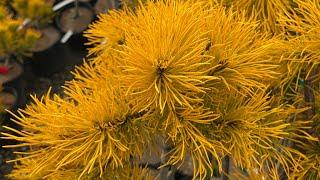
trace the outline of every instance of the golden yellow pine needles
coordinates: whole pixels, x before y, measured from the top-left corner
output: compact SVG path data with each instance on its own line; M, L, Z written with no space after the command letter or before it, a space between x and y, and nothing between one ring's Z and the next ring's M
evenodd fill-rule
M303 157L305 157L293 149L282 145L281 143L281 139L288 138L287 128L291 126L286 120L290 111L282 108L272 108L269 100L267 99L270 97L261 91L249 98L242 95L229 94L227 99L219 105L221 113L222 114L216 121L212 122L212 132L209 131L211 138L222 143L229 151L234 164L244 169L257 169L266 173L269 174L275 165L275 162L283 166L288 175L290 166L286 164L296 165L295 159L292 156L296 154Z
M205 92L202 86L205 81L215 78L206 75L207 68L204 68L210 63L202 55L208 43L208 39L204 36L206 32L204 21L207 15L205 12L198 10L202 7L200 3L191 4L190 2L184 3L171 1L167 3L160 2L150 3L145 7L138 7L136 14L132 19L132 23L125 36L125 44L120 52L119 60L124 73L121 76L124 88L127 88L127 94L132 96L132 100L140 102L141 104L136 104L133 108L138 110L149 109L159 109L162 113L166 106L171 109L174 109L176 104L192 108L191 103L202 101L196 95L196 93Z
M279 21L284 28L288 30L289 44L291 47L290 53L292 53L290 57L293 59L297 59L290 65L294 68L298 68L299 77L301 73L305 73L305 76L300 78L308 79L312 71L319 65L320 61L320 54L318 50L320 46L320 39L318 35L320 32L320 17L319 19L320 12L319 1L314 0L306 1L299 0L295 0L296 6L299 7L295 9L282 16Z
M100 14L99 16L99 20L88 26L91 27L85 32L84 36L88 38L89 42L86 44L91 46L89 49L89 54L97 54L108 51L112 48L124 42L125 35L124 33L128 27L128 24L125 22L130 20L131 19L127 16L128 12L124 11L111 11L110 13L106 14Z
M3 133L4 138L18 140L21 144L6 147L28 146L30 151L17 153L21 155L17 160L21 162L10 176L15 179L21 177L32 179L42 178L53 179L61 179L65 176L71 179L133 179L145 178L148 171L133 162L133 158L142 155L145 148L153 140L155 133L163 135L170 149L160 166L179 166L190 153L194 168L194 178L204 179L213 174L215 165L222 172L222 158L228 155L235 165L251 172L255 170L259 173L271 178L278 178L278 170L282 170L289 177L304 173L310 166L314 167L317 162L310 163L310 155L294 148L293 142L303 147L305 140L316 143L317 139L308 133L310 122L300 120L302 112L307 109L300 106L301 98L293 103L296 107L286 105L284 99L268 92L271 82L287 83L277 71L287 69L281 63L286 47L281 46L283 42L258 30L261 25L273 30L274 26L265 25L236 8L225 8L219 5L202 1L159 0L140 3L133 11L128 7L99 17L86 33L91 46L89 54L96 56L74 70L75 79L65 84L64 89L65 97L51 96L50 92L39 100L34 97L34 103L19 111L13 120L24 128L20 131L6 127L14 133ZM280 11L284 1L272 1L271 8L280 2ZM275 15L270 14L267 21L274 22ZM268 8L260 17L270 13ZM268 2L260 1L259 7Z
M251 87L256 87L262 89L266 87L266 83L273 79L278 75L275 71L279 57L279 53L274 56L274 50L273 48L278 46L275 40L267 38L265 33L260 33L257 28L258 22L253 19L255 18L247 18L243 12L237 13L231 9L227 9L219 6L212 8L209 12L211 16L206 19L208 28L210 31L208 35L210 40L210 43L206 54L212 56L210 60L210 70L209 75L217 77L220 81L214 80L208 84L213 88L224 86L230 90L245 89L249 92Z
M131 129L139 118L143 117L138 114L130 114L129 108L124 101L118 101L109 89L101 89L92 93L91 95L84 94L83 89L77 89L75 88L71 91L73 100L63 100L56 96L51 101L49 94L40 101L35 99L35 103L27 108L25 111L20 111L17 123L26 128L23 132L18 133L21 137L6 134L10 138L26 142L15 146L31 146L31 150L26 158L37 158L37 163L28 173L30 178L35 177L41 172L50 167L60 170L70 166L82 167L81 173L77 176L81 177L97 168L102 177L103 172L107 166L113 168L122 167L124 161L129 160L131 152L135 151L133 154L137 155L142 153L143 145L151 135L142 134L148 130L140 121L138 133L136 129ZM16 132L18 131L8 128ZM135 142L139 140L140 143Z
M226 6L233 7L239 10L239 11L243 11L249 16L255 17L256 19L260 21L259 26L260 27L262 31L267 32L273 34L279 34L283 33L283 29L281 27L278 22L280 16L285 14L292 9L293 5L294 5L292 1L293 0L216 0L219 2L225 5Z

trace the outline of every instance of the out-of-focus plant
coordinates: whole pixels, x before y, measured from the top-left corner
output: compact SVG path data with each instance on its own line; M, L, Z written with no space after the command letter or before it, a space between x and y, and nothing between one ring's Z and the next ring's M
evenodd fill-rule
M17 11L17 13L20 18L27 19L39 26L44 25L51 21L53 17L52 3L45 1L47 0L13 0L12 4L13 8Z
M23 22L21 19L13 19L11 15L7 12L5 8L1 7L0 8L0 40L1 38L0 45L0 57L14 55L20 56L23 55L29 55L29 51L34 45L36 41L39 37L39 34L35 31L29 28L25 29L26 28L21 28L21 26Z

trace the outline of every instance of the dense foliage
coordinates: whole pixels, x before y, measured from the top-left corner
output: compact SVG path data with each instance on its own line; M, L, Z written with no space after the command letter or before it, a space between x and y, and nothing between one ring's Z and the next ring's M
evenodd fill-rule
M22 28L23 21L21 19L17 19L13 18L5 8L0 6L0 57L8 56L13 55L28 55L30 52L30 50L34 45L36 41L40 36L36 31L29 28Z
M52 3L48 2L45 0L13 0L12 5L15 11L17 11L18 16L19 16L24 19L27 19L36 24L34 25L40 26L49 22L50 22L53 17Z
M256 177L271 179L280 179L280 177L314 179L320 178L319 110L320 94L319 56L320 6L317 0L302 1L259 0L255 6L240 0L226 3L219 1L200 1L160 0L141 3L134 10L125 5L123 10L114 11L100 15L99 20L90 26L86 34L92 47L88 53L94 57L74 70L75 79L64 86L65 98L49 94L39 99L34 96L34 102L18 113L13 120L24 128L20 131L7 127L12 133L4 133L6 139L20 140L21 144L6 147L28 146L29 152L20 152L21 156L15 170L9 176L14 179L93 179L99 177L103 179L136 179L149 176L148 171L134 161L135 157L141 157L147 146L153 143L157 135L162 136L170 148L163 165L179 166L190 154L194 167L194 178L204 179L215 171L214 166L223 173L222 161L228 156L236 168L243 169L228 175L252 179Z

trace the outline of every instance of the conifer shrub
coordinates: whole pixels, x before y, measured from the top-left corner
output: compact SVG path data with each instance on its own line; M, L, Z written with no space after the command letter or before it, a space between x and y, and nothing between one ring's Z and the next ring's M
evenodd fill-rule
M35 23L39 26L46 24L52 20L53 16L52 4L51 3L46 1L47 0L12 0L12 5L15 11L17 11L18 16L24 19L27 19Z
M13 55L19 56L26 55L30 55L30 49L34 46L36 41L39 37L39 33L32 29L28 28L21 28L22 23L23 25L23 20L19 19L14 19L9 13L4 6L0 6L0 57L8 56Z
M319 179L320 175L320 142L319 144L320 136L320 124L319 111L320 71L319 51L320 41L318 34L320 33L320 18L319 20L320 10L319 1L311 0L312 1L295 0L296 8L292 10L285 15L279 18L279 22L288 30L288 43L291 47L294 53L291 55L295 61L288 66L291 69L295 69L292 74L296 81L295 86L291 88L300 93L296 94L302 94L303 100L301 104L312 107L305 113L305 119L312 119L312 129L308 132L318 138L318 142L309 141L302 145L299 146L307 157L308 158L300 161L301 166L295 168L293 175L294 178L304 177L306 179Z
M227 8L213 2L203 1L160 1L141 3L133 10L126 6L121 10L100 15L98 21L92 24L86 34L92 47L88 54L95 56L74 70L75 79L65 84L64 89L66 97L62 98L49 92L41 98L33 97L34 102L18 112L13 121L24 128L20 131L7 127L13 133L3 133L6 139L18 140L20 144L5 147L28 147L28 152L16 152L20 155L15 169L9 176L13 179L131 179L150 178L147 170L134 161L135 157L141 157L146 147L153 143L157 135L162 135L170 149L161 167L182 165L189 153L194 167L194 178L206 179L216 170L231 176L252 178L256 177L271 179L302 177L319 178L319 137L318 128L319 116L310 110L317 108L319 99L319 79L311 81L299 73L304 67L304 60L306 56L316 62L317 53L303 56L308 46L301 50L295 43L297 38L307 44L314 41L305 41L307 37L314 38L311 31L297 31L301 35L284 39L278 36L272 37L269 30L261 31L261 22L257 18L235 8ZM302 27L298 18L293 24L288 13L280 18L283 29ZM222 167L222 162L227 156L235 167L246 171L247 175L239 171L231 175ZM286 72L292 70L291 66L297 69L290 78ZM297 17L312 20L314 18L306 18L310 13ZM309 25L317 29L315 24L307 22L305 26ZM314 98L310 99L310 91ZM302 6L312 10L309 6Z

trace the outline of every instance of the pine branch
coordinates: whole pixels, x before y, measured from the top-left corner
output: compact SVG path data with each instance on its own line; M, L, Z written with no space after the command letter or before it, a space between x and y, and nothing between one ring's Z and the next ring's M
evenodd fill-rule
M310 109L309 109L306 111L307 119L311 119L316 113L315 104L315 96L314 91L315 85L314 87L314 82L317 78L317 74L318 76L320 72L320 66L318 65L312 69L309 78L308 78L305 80L304 91L304 100L309 106L310 104ZM315 134L315 127L314 127L309 130L310 134Z

